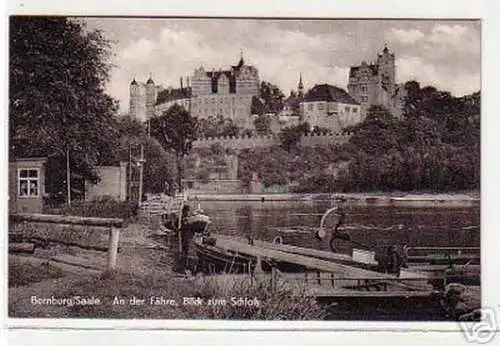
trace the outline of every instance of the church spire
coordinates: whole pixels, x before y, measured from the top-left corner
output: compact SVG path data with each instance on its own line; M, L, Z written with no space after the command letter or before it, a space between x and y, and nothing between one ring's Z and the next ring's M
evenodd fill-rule
M152 74L150 71L149 78L147 81L147 84L154 84L154 81L152 79Z
M244 65L243 53L243 49L241 47L240 50L240 58L239 62L237 66L238 68Z
M303 83L302 78L302 74L300 73L298 88L298 93L301 98L303 95L304 86Z

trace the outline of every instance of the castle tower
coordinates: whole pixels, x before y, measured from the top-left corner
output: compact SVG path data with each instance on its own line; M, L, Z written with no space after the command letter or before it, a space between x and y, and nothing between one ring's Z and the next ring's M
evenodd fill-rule
M299 97L303 97L304 95L304 87L302 79L302 74L300 73L299 81L298 86L298 95Z
M129 89L129 115L133 118L137 118L138 116L139 110L140 104L139 106L140 100L140 91L139 86L137 82L134 76L134 78L130 84Z
M380 78L380 87L387 91L388 95L393 95L395 90L396 79L395 72L395 55L389 51L387 45L385 45L382 54L378 54L376 62L378 66Z
M153 79L152 81L151 73L150 76L146 83L146 120L150 119L154 114L154 106L156 102L156 89Z

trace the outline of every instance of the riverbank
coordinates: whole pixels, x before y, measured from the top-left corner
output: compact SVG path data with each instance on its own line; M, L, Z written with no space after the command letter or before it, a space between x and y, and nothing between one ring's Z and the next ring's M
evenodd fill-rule
M276 319L291 320L323 320L327 315L325 307L316 302L314 297L296 294L284 286L273 293L269 281L256 283L248 278L223 284L216 281L201 280L198 276L176 274L173 269L175 252L165 246L165 235L143 225L131 224L121 230L120 243L116 272L111 273L101 272L106 259L106 253L69 246L52 246L48 249L38 249L32 254L9 254L8 263L9 275L8 304L9 318L86 318L190 320L201 319L272 320ZM219 303L227 300L227 304L208 304L214 298ZM62 263L60 258L71 259Z
M303 202L314 201L332 201L343 198L348 204L361 205L400 206L480 206L479 192L461 193L432 194L426 193L413 193L409 194L401 193L349 193L319 194L297 194L291 193L269 194L199 194L192 191L189 195L189 200L200 201L235 201L258 202L289 201L299 201Z

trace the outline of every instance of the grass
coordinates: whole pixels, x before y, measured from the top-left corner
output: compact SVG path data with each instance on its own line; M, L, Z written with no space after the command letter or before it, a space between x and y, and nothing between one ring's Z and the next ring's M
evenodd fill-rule
M17 298L15 306L11 306L9 310L12 317L17 317L22 314L31 317L125 319L221 319L244 320L322 320L326 315L326 311L313 298L302 295L293 295L291 289L280 283L273 294L269 282L265 280L257 282L241 278L222 283L211 279L193 277L189 279L180 278L159 272L155 275L143 276L120 272L110 274L79 276L67 276L67 280L55 286L47 285L45 295L70 298L75 296L94 297L101 299L102 305L78 305L59 307L30 306L28 300L21 302ZM151 304L151 297L161 297L165 299L174 299L176 306ZM200 306L183 304L185 298L199 298L204 299L204 304ZM226 301L225 305L208 305L208 300L213 298ZM15 272L19 267L13 266L8 275L20 276ZM131 304L131 299L142 300L143 304ZM252 306L242 304L246 301L255 302ZM115 304L121 300L125 304ZM43 298L43 292L37 292ZM30 280L36 279L29 275Z
M8 274L8 287L17 287L27 285L33 283L40 282L44 280L58 278L64 276L64 272L58 268L55 267L48 264L41 265L37 265L30 263L23 263L19 261L13 259L9 259Z

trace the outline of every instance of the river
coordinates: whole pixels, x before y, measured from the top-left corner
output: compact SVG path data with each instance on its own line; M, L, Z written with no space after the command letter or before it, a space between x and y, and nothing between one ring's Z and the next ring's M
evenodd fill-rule
M373 248L396 244L414 246L457 246L480 247L480 210L479 206L469 207L435 207L367 206L345 205L346 218L342 227L349 233L352 241L360 247ZM314 227L319 225L322 214L334 204L330 202L319 202L313 201L303 202L293 201L239 202L207 201L200 203L200 207L213 218L217 232L233 235L250 236L255 239L270 240L280 235L285 243L321 249L329 249L328 236L321 240L317 239L309 232L285 232L269 228L301 225ZM331 214L326 221L327 228L337 223L337 215ZM349 251L345 246L342 252Z

